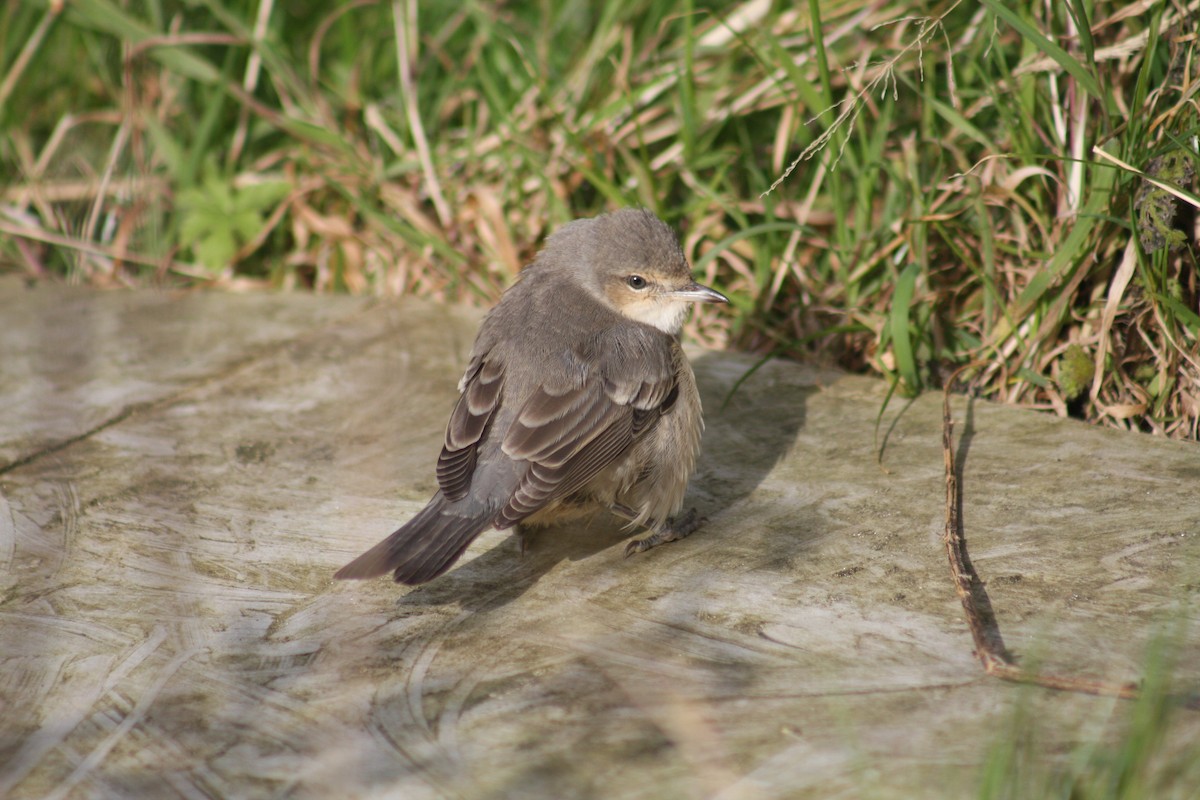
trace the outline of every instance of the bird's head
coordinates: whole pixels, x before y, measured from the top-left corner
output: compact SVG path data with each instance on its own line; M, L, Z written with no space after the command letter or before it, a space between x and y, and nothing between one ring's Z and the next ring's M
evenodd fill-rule
M603 303L627 318L652 326L672 335L678 334L691 304L699 302L727 303L729 299L716 290L699 284L693 279L686 259L672 230L647 209L630 208L589 219L569 223L549 238L542 259L569 266L590 293Z

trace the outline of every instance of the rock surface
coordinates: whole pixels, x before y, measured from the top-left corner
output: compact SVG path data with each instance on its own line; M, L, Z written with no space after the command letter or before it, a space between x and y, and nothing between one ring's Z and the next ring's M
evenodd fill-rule
M971 796L990 752L1010 739L1020 709L1033 710L1040 758L1063 763L1082 742L1112 739L1130 701L1017 686L982 675L942 551L943 499L940 396L893 402L875 427L887 387L874 380L769 362L729 393L754 362L738 355L692 351L709 423L690 497L709 522L690 538L624 560L624 532L611 520L538 534L523 557L508 533L485 533L447 576L412 590L386 581L333 583L331 573L414 513L434 490L433 463L480 312L411 301L384 303L344 297L151 292L104 293L0 278L0 776L0 797L744 797ZM967 540L1007 645L1027 666L1116 683L1140 679L1149 642L1166 631L1180 654L1174 677L1193 691L1200 682L1200 448L960 398L955 405ZM1200 712L1178 711L1161 746L1163 759L1198 754Z

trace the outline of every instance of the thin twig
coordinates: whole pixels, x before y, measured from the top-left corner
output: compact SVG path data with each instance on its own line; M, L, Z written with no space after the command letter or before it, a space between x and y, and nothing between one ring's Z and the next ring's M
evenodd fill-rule
M417 24L417 8L415 0L408 0L406 9L402 9L398 0L393 5L399 76L408 121L421 166L425 176L430 197L444 229L449 229L453 220L438 179L420 115L411 61L416 55L409 52L411 36L415 47Z
M806 122L806 126L818 121L831 111L838 111L836 118L803 150L759 197L766 197L781 185L803 161L809 160L826 147L843 127L848 127L847 134L843 137L837 153L832 158L829 165L831 170L839 162L849 136L868 96L881 87L885 95L890 84L893 95L899 92L894 73L899 63L905 56L914 51L918 52L917 67L923 70L922 54L925 41L943 28L943 21L961 4L961 0L957 0L937 18L919 18L921 24L916 38L890 59L879 63L861 65L862 88L816 114ZM821 30L813 30L813 37L823 36Z
M252 35L249 56L244 73L242 86L246 93L252 96L257 89L262 63L261 48L265 39L274 4L273 0L266 0L259 4ZM228 163L233 166L238 162L247 139L250 109L243 104L239 109L238 121L228 155Z
M8 72L0 83L0 107L4 106L19 80L41 46L51 27L61 11L61 7L56 10L52 6L43 16L35 29L30 35L21 51L12 64Z
M1139 687L1134 683L1116 684L1060 675L1031 673L1016 665L1004 645L983 583L970 561L961 522L961 500L954 454L953 423L950 406L950 391L960 373L980 365L974 363L958 368L947 381L943 391L943 444L946 496L944 541L955 588L961 602L974 643L976 656L987 674L1008 681L1080 693L1133 699L1139 695Z
M95 179L52 181L48 182L34 181L13 185L0 189L0 202L9 203L21 208L28 204L30 195L36 194L46 202L59 203L91 200L101 193L109 197L128 197L135 194L152 195L165 193L169 187L167 178L159 176L129 176L113 178L101 187Z
M127 251L117 252L116 248L102 246L97 244L25 225L15 225L0 219L0 234L44 243L73 250L90 255L162 268L165 264L171 272L198 280L211 281L214 277L200 266L164 258L158 258Z

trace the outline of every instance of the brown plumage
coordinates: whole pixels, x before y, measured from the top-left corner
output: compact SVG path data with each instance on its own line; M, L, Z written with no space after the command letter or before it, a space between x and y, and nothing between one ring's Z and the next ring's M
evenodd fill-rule
M484 319L459 387L461 395L451 414L436 471L439 489L423 510L383 541L335 573L337 578L369 578L392 572L397 583L418 584L444 573L482 531L521 525L544 525L602 507L652 532L628 544L627 555L687 535L696 527L694 512L676 520L698 452L703 423L695 378L677 339L684 319L693 302L729 302L721 293L695 283L671 228L645 209L629 209L567 224L549 237L543 250Z

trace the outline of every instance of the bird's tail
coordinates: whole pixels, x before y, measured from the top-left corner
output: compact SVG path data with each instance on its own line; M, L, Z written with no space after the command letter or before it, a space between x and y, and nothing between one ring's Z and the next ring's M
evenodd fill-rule
M447 571L475 538L492 525L492 514L465 516L453 513L449 503L439 491L419 514L375 546L336 572L335 579L363 579L377 577L392 571L396 582L413 585L429 581Z

